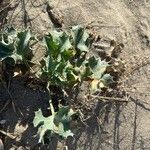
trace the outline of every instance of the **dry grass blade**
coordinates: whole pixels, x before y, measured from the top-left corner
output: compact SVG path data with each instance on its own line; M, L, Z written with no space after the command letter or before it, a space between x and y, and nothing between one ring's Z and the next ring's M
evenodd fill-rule
M124 102L128 102L128 99L121 98L115 97L111 97L99 96L95 95L97 96L91 95L92 98L96 98L102 100L100 99L107 100L111 101L109 100L113 101Z
M1 133L6 136L12 139L15 139L17 137L12 134L13 133L8 133L2 130L0 130L0 134Z

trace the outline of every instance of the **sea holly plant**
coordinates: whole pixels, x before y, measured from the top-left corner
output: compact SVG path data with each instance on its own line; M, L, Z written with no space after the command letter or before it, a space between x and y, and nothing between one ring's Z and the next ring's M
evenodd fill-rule
M34 126L39 128L38 132L39 134L39 142L46 143L47 140L50 141L51 135L56 134L64 138L66 138L73 135L70 128L70 124L72 121L73 116L77 114L77 112L74 112L69 106L65 106L59 105L59 109L55 111L52 101L51 94L52 92L50 86L54 86L58 87L63 90L70 89L79 85L84 81L88 81L91 85L91 91L94 92L108 87L113 81L113 77L111 76L109 71L111 67L110 63L109 63L94 56L89 56L88 52L90 47L90 38L89 34L85 30L85 29L79 26L74 26L71 30L67 32L54 30L47 35L43 36L43 44L45 47L46 51L45 55L40 63L40 69L36 75L45 86L48 96L50 105L51 115L48 117L44 117L41 110L35 112L35 117L33 121ZM0 33L0 61L7 66L12 67L12 77L16 66L19 66L23 74L27 71L32 67L33 49L31 48L31 44L32 40L35 41L35 37L32 33L30 29L18 32L13 27L7 28L4 32Z
M69 85L73 85L78 82L79 79L80 81L79 74L81 73L77 73L76 69L80 70L79 68L85 59L86 58L81 57L81 53L84 56L88 51L88 45L87 40L88 42L88 36L86 32L81 28L78 27L73 30L72 31L72 36L69 35L65 32L52 31L50 34L44 37L44 41L46 46L47 52L45 57L42 62L43 66L42 67L41 73L43 78L47 78L50 83L53 84L60 86Z
M63 138L67 138L69 136L73 136L73 134L70 129L70 124L73 118L73 117L76 113L68 106L64 106L60 107L58 112L55 112L53 106L54 105L51 105L52 115L48 117L44 117L42 114L41 110L39 110L36 112L35 113L35 117L33 121L34 126L37 127L38 125L39 139L39 143L48 144L49 144L51 140L50 138L53 134L57 134Z
M31 61L33 57L33 51L31 47L30 48L30 43L33 38L33 36L30 30L31 29L29 29L22 31L19 32L14 29L15 28L10 27L6 29L0 34L0 61L4 62L5 64L10 65L10 66L15 68L17 64L18 65L22 68L20 68L24 73L31 67L33 63Z
M39 73L42 79L50 83L50 84L59 86L63 88L67 86L74 86L83 81L84 80L91 79L91 81L95 81L96 79L99 84L100 80L102 85L103 82L103 86L107 87L109 83L109 81L112 81L112 77L108 74L106 74L107 67L111 67L110 66L104 59L102 62L100 58L95 58L95 56L90 57L87 57L87 53L89 52L90 41L89 43L89 36L86 31L82 27L78 26L72 28L71 33L71 34L64 32L53 31L48 35L44 37L44 41L46 48L46 54L42 61L41 62L41 69Z
M74 74L72 66L70 62L69 61L70 58L73 57L74 53L72 46L70 42L69 38L66 33L62 32L53 31L50 35L44 37L44 41L46 45L47 51L46 55L43 60L42 63L41 76L45 81L45 79L52 84L62 86L68 82L74 82L76 79L76 75Z
M49 87L52 85L57 86L63 89L79 85L82 81L86 80L91 82L91 88L93 92L94 92L101 88L108 87L109 83L113 82L113 79L110 74L107 73L107 68L111 66L104 60L102 61L101 59L94 56L88 57L87 54L89 51L90 42L88 33L80 26L72 27L71 34L67 32L59 31L54 30L44 37L44 45L46 48L46 52L45 56L41 62L41 68L38 74L43 81L47 83L47 90L49 93L50 102L52 115L47 118L43 117L41 110L35 113L35 117L33 122L35 127L39 125L39 135L40 139L39 142L44 141L46 135L50 136L53 132L65 138L69 136L73 136L73 133L70 131L69 126L71 116L75 113L73 110L68 107L60 107L56 113L54 109L53 110L53 106L50 94L51 92Z

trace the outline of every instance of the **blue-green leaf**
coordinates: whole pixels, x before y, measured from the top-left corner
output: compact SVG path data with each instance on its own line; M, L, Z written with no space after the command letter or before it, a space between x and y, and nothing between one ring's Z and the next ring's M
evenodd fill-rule
M90 51L89 50L89 42L88 41L89 35L85 30L85 29L79 26L76 26L72 28L72 33L73 41L76 51L77 49L79 53L86 52Z
M76 113L71 109L68 107L60 107L58 112L56 112L50 116L49 117L45 117L43 116L41 111L40 110L36 112L35 111L35 116L33 122L34 126L39 128L39 142L45 143L44 142L44 135L45 135L47 131L51 131L51 133L55 133L63 137L63 138L67 138L69 136L73 136L73 134L70 129L70 123L72 119L71 117Z

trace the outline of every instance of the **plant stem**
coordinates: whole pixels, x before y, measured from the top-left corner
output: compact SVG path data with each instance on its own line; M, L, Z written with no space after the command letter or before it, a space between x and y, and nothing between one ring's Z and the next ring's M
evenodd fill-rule
M96 96L92 95L89 95L93 98L103 99L106 100L110 100L122 102L128 102L128 100L123 98L113 97L97 96L96 94Z
M52 115L54 115L55 112L54 109L52 102L51 95L50 96L50 91L49 86L50 88L50 82L48 82L47 84L47 88L46 86L48 92L49 98L50 107Z

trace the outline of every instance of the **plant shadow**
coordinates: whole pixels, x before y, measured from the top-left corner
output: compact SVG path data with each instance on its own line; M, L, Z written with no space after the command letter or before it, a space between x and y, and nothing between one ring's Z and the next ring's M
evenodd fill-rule
M126 104L118 102L99 102L94 112L94 115L89 118L86 122L87 126L85 126L79 129L75 135L75 139L68 139L67 144L69 150L97 150L102 149L107 150L115 150L130 149L135 150L139 148L144 150L149 148L149 143L148 141L149 137L145 139L143 134L142 131L139 135L139 131L141 130L139 121L140 119L139 114L143 111L149 112L148 108L143 107L143 104L139 103L139 101L132 98L130 98L129 103L130 104ZM132 110L129 110L129 108L132 104Z
M5 136L4 140L7 144L5 145L5 149L9 149L13 144L17 146L22 146L26 147L30 145L35 145L35 143L38 143L37 130L38 129L34 127L32 122L35 115L35 111L37 111L41 109L44 116L48 116L48 114L49 100L47 94L47 93L44 89L38 90L40 89L32 89L24 85L24 80L21 78L16 78L18 79L13 79L9 91L3 87L6 87L2 85L0 87L0 102L1 112L0 114L1 120L5 120L6 122L2 127L3 130L8 132L10 133L14 133L16 137L15 139L10 139L9 137Z
M128 104L120 102L103 101L99 101L93 111L93 115L84 122L79 122L76 128L74 138L69 137L66 141L66 144L69 150L95 150L104 149L120 150L124 148L135 150L135 149L139 148L143 149L148 147L147 145L149 137L145 138L142 134L139 134L140 127L139 126L139 121L140 119L139 114L144 111L145 113L149 112L150 108L144 104L139 100L130 97ZM34 150L38 150L39 148L47 150L49 146L52 149L57 150L58 148L58 144L60 141L57 137L53 136L51 142L50 146L37 144L38 142L38 138L37 133L38 129L34 127L32 122L35 115L35 111L41 109L44 116L48 115L47 109L49 106L49 101L47 98L47 92L43 89L32 89L24 85L24 80L21 78L17 78L13 80L10 89L11 97L13 98L13 102L8 105L3 109L6 103L11 100L10 96L7 92L3 85L0 85L0 110L2 110L0 114L0 119L7 121L2 125L0 127L1 129L10 133L14 133L15 139L11 139L5 135L3 138L5 146L5 149L9 149L14 145L18 147L23 146L21 147L27 148L29 147Z

